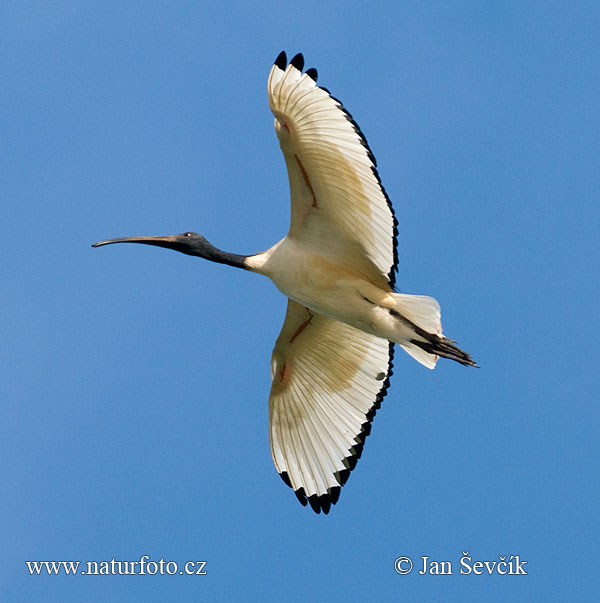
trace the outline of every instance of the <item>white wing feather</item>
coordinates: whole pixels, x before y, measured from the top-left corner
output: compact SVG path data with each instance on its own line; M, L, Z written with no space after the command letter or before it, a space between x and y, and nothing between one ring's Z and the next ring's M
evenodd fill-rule
M370 423L387 389L392 366L393 344L338 321L315 313L295 301L289 300L286 318L273 352L271 367L273 382L270 397L270 438L272 455L277 469L303 505L309 503L315 512L328 512L361 454L364 441L370 430ZM378 176L375 160L361 131L340 102L315 84L316 71L302 72L303 62L298 55L288 66L282 53L272 68L268 82L269 105L275 117L275 127L287 166L291 193L291 222L287 238L297 240L316 253L363 276L386 291L393 288L396 265L396 221L388 198Z
M315 251L321 250L331 257L367 270L375 282L393 285L396 262L396 221L389 201L379 179L374 158L362 133L350 115L337 100L324 89L317 86L314 80L290 63L283 71L276 63L272 68L268 82L269 104L275 116L275 127L288 169L292 202L291 226L288 236L310 242Z
M273 382L270 397L270 437L273 460L284 481L293 488L302 505L310 503L313 510L328 512L331 504L337 502L340 491L361 454L364 440L370 431L370 423L388 387L392 364L393 347L388 342L333 319L312 313L302 305L290 300L284 324L274 349L271 366Z

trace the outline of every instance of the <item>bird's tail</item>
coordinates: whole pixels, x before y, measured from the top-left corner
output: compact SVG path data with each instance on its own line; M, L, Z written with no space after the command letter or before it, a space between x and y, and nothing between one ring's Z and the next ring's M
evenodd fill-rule
M410 332L408 337L403 336L401 340L397 342L411 356L426 367L433 369L439 357L448 358L467 366L478 366L471 356L456 346L454 341L447 338L442 334L441 315L439 303L432 297L403 294L394 294L395 304L395 309L391 311L392 315L403 323L403 333Z

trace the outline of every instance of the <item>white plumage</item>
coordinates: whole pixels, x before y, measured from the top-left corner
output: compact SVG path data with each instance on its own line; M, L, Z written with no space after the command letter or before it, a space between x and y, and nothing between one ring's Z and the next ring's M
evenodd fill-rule
M308 500L315 511L330 509L361 453L373 416L388 388L392 365L393 347L389 342L397 342L426 367L433 368L440 352L450 352L459 360L471 365L470 358L443 337L438 301L428 297L403 295L393 292L396 263L396 222L391 205L377 173L375 160L361 131L340 102L316 84L316 71L302 73L303 61L299 54L288 65L281 54L272 68L268 81L269 105L275 117L275 127L288 169L292 204L290 229L286 238L265 253L248 258L248 267L269 277L289 299L287 315L273 353L270 410L271 449L276 467L304 505Z
M96 243L134 242L162 246L266 275L289 300L286 317L274 349L271 363L272 385L269 403L271 451L276 468L304 506L309 502L314 512L328 512L359 458L374 415L389 386L395 342L426 367L433 369L440 355L467 365L476 366L471 357L442 335L440 307L435 298L395 293L397 222L377 172L375 160L365 138L351 116L327 90L316 85L317 73L313 68L303 73L303 55L296 55L288 65L285 53L279 54L268 78L269 105L275 117L275 127L287 166L291 193L291 223L287 236L265 252L246 257L220 251L195 232L166 237L128 237Z

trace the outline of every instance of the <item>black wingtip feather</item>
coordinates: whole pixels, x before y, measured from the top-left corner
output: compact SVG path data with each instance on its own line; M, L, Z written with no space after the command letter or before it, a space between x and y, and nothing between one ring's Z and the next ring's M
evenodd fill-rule
M364 443L364 439L371 433L371 423L370 421L366 421L366 422L362 424L361 429L360 440Z
M345 459L349 471L353 471L358 461L359 457L355 452L354 448L350 449L351 455Z
M290 64L294 67L300 71L302 71L304 67L304 58L302 54L303 53L298 53L291 59Z
M287 65L287 56L285 51L281 51L280 53L275 60L274 65L275 65L280 69L284 71Z
M294 492L298 500L301 504L302 506L306 506L308 502L308 500L306 496L305 491L303 487L302 487L298 490L294 490Z
M310 77L313 81L317 82L318 76L318 72L316 68L310 68L306 70L305 74Z
M283 481L287 486L291 488L293 487L289 478L288 472L284 471L283 472L279 473L280 476Z
M340 485L340 487L345 485L350 475L350 470L348 469L343 469L335 474L336 479ZM338 496L339 498L339 494L338 492Z
M319 497L319 502L321 509L326 516L329 512L331 507L331 497L329 493L326 494Z
M308 501L313 511L318 514L321 512L320 500L318 496L315 494L308 497Z

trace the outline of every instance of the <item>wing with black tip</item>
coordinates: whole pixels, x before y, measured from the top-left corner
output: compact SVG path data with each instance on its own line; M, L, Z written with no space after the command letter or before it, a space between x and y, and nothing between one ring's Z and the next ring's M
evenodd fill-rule
M302 505L309 503L314 511L328 513L331 505L337 502L341 489L361 454L365 439L370 432L371 422L386 392L392 370L393 344L333 319L315 314L296 302L289 300L285 321L275 346L271 363L272 385L269 404L271 450L275 465L285 483L293 488Z
M288 64L285 53L280 53L269 75L268 90L270 107L275 117L275 127L286 162L290 183L292 206L290 230L288 236L310 243L312 248L366 273L374 284L393 286L397 260L396 246L397 224L390 202L379 178L374 157L362 132L348 111L326 89L316 85L317 71L310 68L303 74L304 61L302 55L296 55Z

